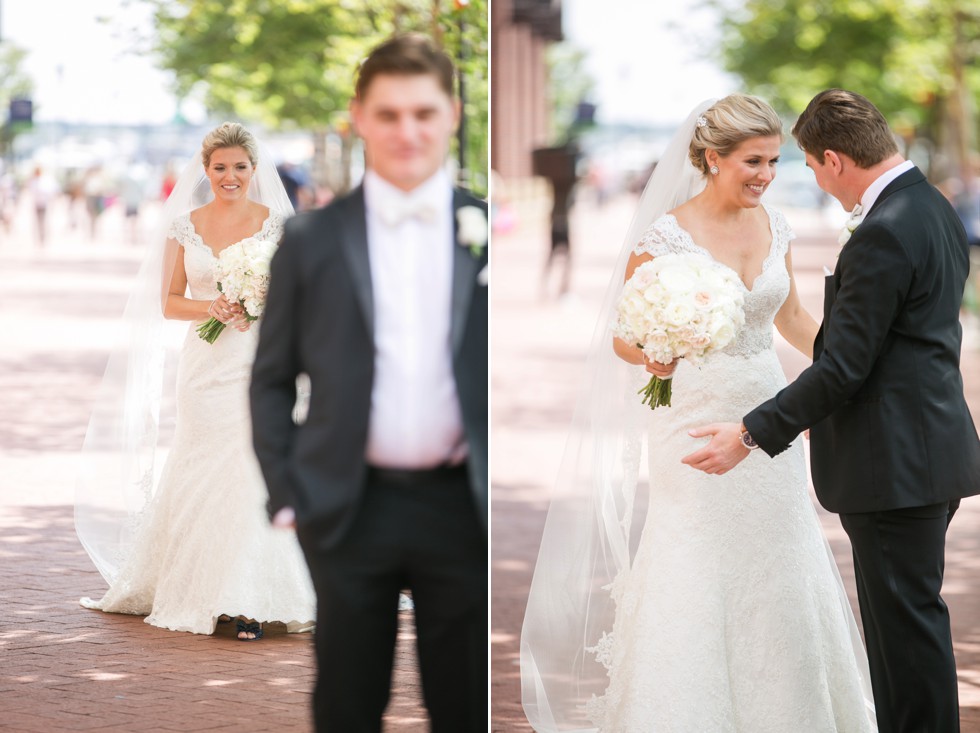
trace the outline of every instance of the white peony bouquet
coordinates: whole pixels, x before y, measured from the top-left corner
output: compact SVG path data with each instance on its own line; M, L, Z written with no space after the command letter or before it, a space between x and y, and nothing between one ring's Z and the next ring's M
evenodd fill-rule
M275 243L266 240L250 237L222 250L218 255L217 270L217 289L231 302L237 302L244 308L248 321L256 321L264 311L269 281L270 263L277 247ZM212 345L227 325L212 317L196 329L203 340Z
M695 254L668 254L640 264L625 284L617 308L617 317L613 329L614 335L642 350L647 359L667 364L676 358L686 358L698 365L709 352L721 350L731 342L744 322L744 299L737 276L704 256ZM671 403L671 381L654 376L639 393L644 395L643 404L649 404L651 409Z

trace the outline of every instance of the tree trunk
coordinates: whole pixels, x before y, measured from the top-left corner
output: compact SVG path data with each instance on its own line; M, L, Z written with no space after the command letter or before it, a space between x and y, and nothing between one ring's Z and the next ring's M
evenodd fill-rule
M330 166L327 157L327 136L330 128L320 127L313 130L312 134L313 148L313 161L311 173L314 185L318 188L328 186L332 188L330 178Z
M430 35L437 45L441 48L444 46L442 34L442 28L439 22L441 11L441 0L432 0L432 10L430 24Z
M340 172L341 174L340 187L337 194L347 193L351 188L351 168L352 152L355 138L353 134L346 134L341 137L341 161Z
M949 173L955 175L965 182L970 179L969 162L969 153L972 148L972 136L973 126L970 94L965 77L968 48L963 28L968 19L963 10L955 10L952 17L954 40L951 50L951 66L953 85L948 104L950 138L948 148L951 166Z

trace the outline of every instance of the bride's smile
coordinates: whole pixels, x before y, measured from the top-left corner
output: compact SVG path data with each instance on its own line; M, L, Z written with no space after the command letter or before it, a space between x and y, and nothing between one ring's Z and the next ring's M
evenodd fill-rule
M724 198L741 208L753 208L761 204L761 198L775 177L781 139L777 136L762 136L748 139L739 145L726 156L715 154L710 155L710 162L717 166L718 173L711 175L716 190Z
M206 171L216 198L224 200L236 200L244 197L247 193L254 169L246 151L239 147L233 147L215 150Z

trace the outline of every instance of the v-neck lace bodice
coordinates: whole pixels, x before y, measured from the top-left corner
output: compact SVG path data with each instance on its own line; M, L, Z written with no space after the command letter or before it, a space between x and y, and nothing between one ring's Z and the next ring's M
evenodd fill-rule
M795 236L784 216L778 211L765 206L765 210L769 216L772 239L770 250L763 262L762 270L749 288L738 278L744 293L745 324L740 330L735 340L721 352L730 356L744 356L758 353L773 347L773 320L789 293L789 276L785 266L785 257L790 242ZM697 254L709 259L719 267L734 272L731 268L715 259L708 250L698 245L672 214L664 214L649 226L634 249L635 254L648 254L655 257L673 253Z
M196 231L188 213L178 217L174 220L168 232L168 237L175 239L184 249L184 265L191 294L194 299L212 299L218 297L219 293L216 287L218 258L214 251ZM284 217L271 209L260 230L250 237L275 242L281 239L283 233Z

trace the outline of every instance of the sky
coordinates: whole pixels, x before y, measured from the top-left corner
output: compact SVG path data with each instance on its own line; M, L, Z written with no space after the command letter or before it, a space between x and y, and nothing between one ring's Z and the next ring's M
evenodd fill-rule
M133 124L168 122L175 116L176 102L168 87L171 76L155 68L152 57L134 52L137 36L150 30L150 17L145 3L116 0L0 0L0 33L2 37L29 51L25 69L35 82L35 120ZM110 23L99 22L100 17L110 18Z
M716 22L712 11L694 10L703 0L562 0L563 26L566 40L589 52L588 69L596 83L597 119L604 123L620 122L671 126L682 121L693 107L707 98L720 97L737 90L737 82L722 71L717 64L700 58L698 47L704 42L709 43L715 36Z

